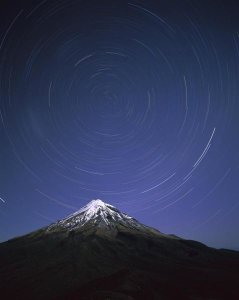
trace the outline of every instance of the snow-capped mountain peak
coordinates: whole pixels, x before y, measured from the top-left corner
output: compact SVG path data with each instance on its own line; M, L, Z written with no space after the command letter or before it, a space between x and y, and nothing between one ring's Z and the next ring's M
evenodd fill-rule
M124 213L120 212L117 208L107 203L106 203L99 199L91 201L79 210L65 218L49 226L47 230L49 232L57 230L60 228L64 229L73 230L78 229L76 228L81 228L86 225L90 225L99 227L109 229L115 228L120 225L126 227L134 228L138 230L140 227L144 228L146 227L138 222L138 221Z
M94 217L94 215L101 211L108 210L111 208L115 208L111 205L106 203L99 199L95 200L93 200L88 203L88 204L83 207L78 211L74 213L74 215L79 214L83 212L89 216L90 217Z
M109 224L111 219L112 220L117 221L117 220L124 219L133 219L127 215L122 213L113 206L102 201L102 200L98 199L97 200L93 200L79 210L77 211L73 214L62 220L62 223L64 223L68 220L76 219L77 222L82 224L86 223L86 222L98 219L102 219L101 221L106 222L104 223Z

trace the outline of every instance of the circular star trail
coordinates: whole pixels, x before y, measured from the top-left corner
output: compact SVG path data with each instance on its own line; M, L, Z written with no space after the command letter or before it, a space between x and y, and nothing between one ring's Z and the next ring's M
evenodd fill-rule
M100 198L137 218L142 222L164 231L203 241L215 246L238 247L238 188L238 112L239 23L235 14L237 3L221 1L217 6L212 2L202 5L197 1L173 1L169 4L157 1L63 1L27 1L22 5L11 2L1 6L0 67L0 134L1 138L0 227L2 240L27 232L59 219L80 207L92 199Z

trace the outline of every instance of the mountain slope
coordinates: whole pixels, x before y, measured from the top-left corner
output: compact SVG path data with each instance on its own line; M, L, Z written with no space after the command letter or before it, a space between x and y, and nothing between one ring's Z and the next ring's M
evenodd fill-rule
M160 299L238 299L239 291L239 253L234 251L225 251L213 249L194 241L189 241L165 234L144 225L110 205L96 199L74 214L47 227L22 237L0 244L0 289L3 299Z

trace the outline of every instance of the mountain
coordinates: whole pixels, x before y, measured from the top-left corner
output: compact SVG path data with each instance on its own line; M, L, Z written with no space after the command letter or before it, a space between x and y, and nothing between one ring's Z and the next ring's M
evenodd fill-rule
M80 210L69 216L46 227L21 237L16 238L0 244L0 291L1 299L56 299L105 300L176 299L208 299L239 299L239 252L228 250L216 250L196 241L186 240L173 235L166 235L155 229L144 225L111 205L99 200L93 200Z
M46 232L51 233L61 231L86 231L88 227L92 230L96 230L97 233L101 232L103 234L114 236L120 231L129 231L133 233L150 234L150 233L159 234L159 231L152 228L146 226L138 222L138 221L124 213L120 212L118 209L111 205L106 203L99 199L90 202L85 206L78 211L62 220L55 223L49 226L46 230Z

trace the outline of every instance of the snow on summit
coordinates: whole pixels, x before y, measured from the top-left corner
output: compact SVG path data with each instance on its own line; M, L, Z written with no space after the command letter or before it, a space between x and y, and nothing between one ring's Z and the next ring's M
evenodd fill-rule
M63 221L66 221L71 219L75 217L79 219L82 223L86 223L88 221L93 220L100 217L104 220L106 224L109 224L109 219L114 219L112 220L121 219L124 217L129 218L131 218L124 214L124 216L116 208L111 205L106 203L99 199L95 200L93 200L83 207L78 211L64 219Z
M95 216L93 215L98 213L97 212L104 210L106 210L110 208L115 208L111 205L106 203L99 199L95 200L93 200L87 204L87 205L83 207L78 211L74 214L78 214L84 212L88 212L86 213L90 216Z
M51 225L47 229L47 231L50 232L61 229L66 230L76 230L87 226L104 228L108 230L115 229L119 226L123 226L124 228L128 228L136 230L145 230L146 226L143 225L133 218L124 213L123 213L113 206L104 202L99 199L91 201L79 210L65 218Z

